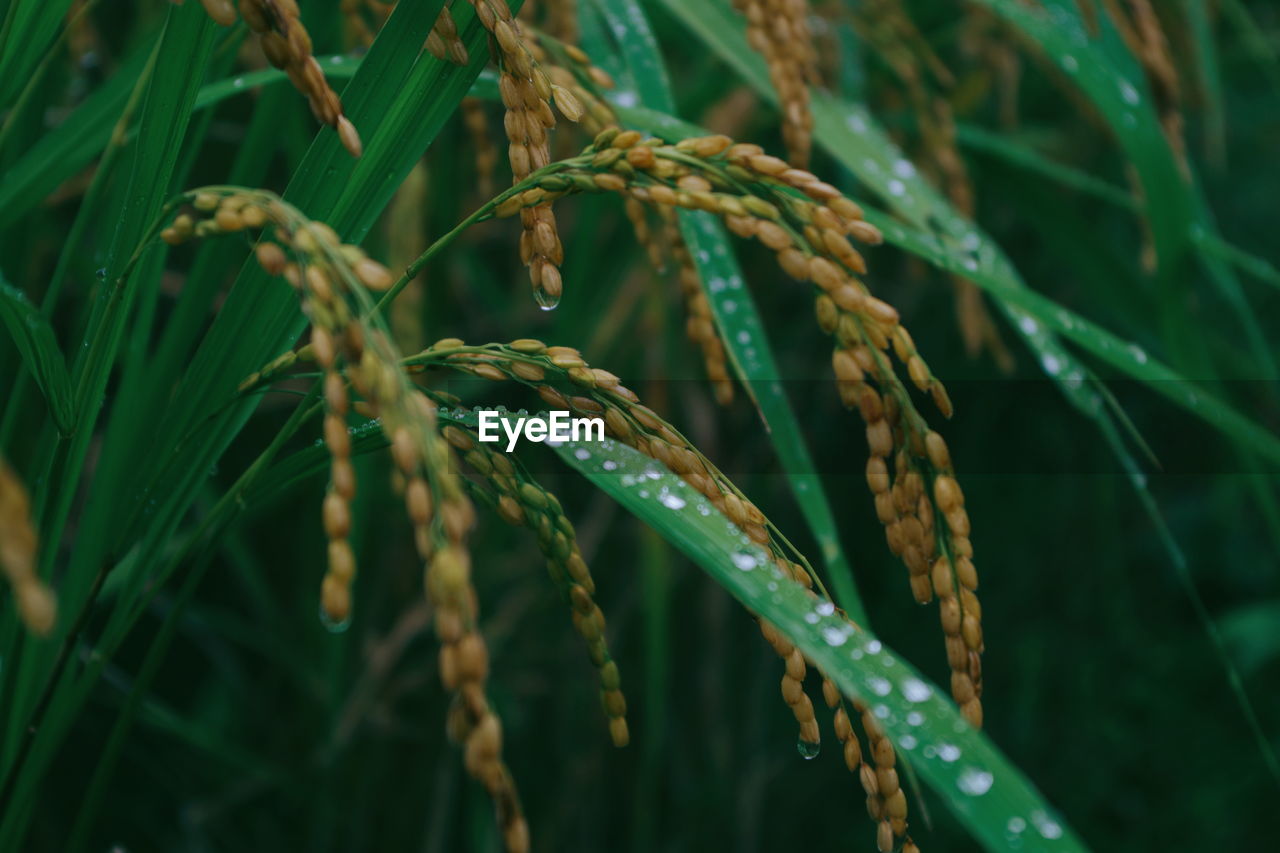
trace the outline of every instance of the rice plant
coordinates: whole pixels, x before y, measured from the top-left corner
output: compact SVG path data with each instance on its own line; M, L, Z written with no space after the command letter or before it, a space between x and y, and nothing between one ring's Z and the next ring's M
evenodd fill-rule
M817 0L342 0L0 0L0 675L0 850L799 850L1212 850L1275 842L1280 621L1275 248L1268 229L1276 181L1268 143L1280 120L1277 11L1265 2Z

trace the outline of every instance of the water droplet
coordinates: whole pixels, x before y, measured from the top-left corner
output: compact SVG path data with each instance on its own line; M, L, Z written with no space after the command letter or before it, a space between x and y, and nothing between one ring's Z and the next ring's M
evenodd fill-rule
M844 644L847 640L847 634L843 631L837 628L831 627L824 627L821 632L824 639L830 646L839 646Z
M924 715L917 711L911 711L906 715L906 720L909 725L916 726L923 724L924 720Z
M880 697L887 696L892 690L892 685L887 679L877 676L869 679L868 684L873 693Z
M332 619L321 605L319 609L319 619L324 628L331 633L337 634L345 632L349 628L351 621L350 616L340 622Z
M881 642L877 640L870 640L866 646L866 652L873 655L879 654L883 648Z
M1007 824L1007 829L1010 834L1018 834L1026 830L1027 824L1023 818L1015 816L1010 818Z
M1042 365L1045 371L1051 375L1057 375L1060 371L1062 366L1060 360L1055 356L1051 354L1045 354L1042 358Z
M820 615L825 616L829 616L833 614L835 610L835 606L833 602L829 601L821 601L816 608L816 612Z
M905 750L913 750L918 744L918 740L913 736L908 734L900 737L898 742L900 747Z
M672 493L665 488L659 496L659 501L668 508L675 510L683 509L686 505L686 501L677 495Z
M969 767L962 771L957 781L957 785L962 792L972 796L980 796L988 792L993 785L994 777L992 773L975 768Z
M578 448L574 450L574 457L580 461L585 461L591 458L590 452L584 448Z
M737 551L731 555L731 559L734 565L739 569L743 571L750 571L756 568L759 564L759 560L753 553L745 551Z
M1135 344L1131 344L1129 348L1131 354L1136 362L1140 364L1146 364L1148 361L1148 356L1144 349Z
M1127 81L1121 81L1120 86L1120 90L1121 96L1125 102L1133 106L1139 105L1140 100L1140 96L1136 88Z
M549 311L553 310L558 306L560 299L559 295L552 295L541 288L535 288L534 293L534 297L537 304L544 311Z
M1069 73L1074 73L1078 70L1079 66L1078 60L1074 56L1068 55L1064 55L1061 61L1063 68Z
M960 758L961 752L957 746L946 743L937 745L937 754L944 762L951 763L956 761Z
M1038 810L1031 813L1030 817L1032 823L1043 837L1047 839L1057 839L1062 837L1064 833L1062 826L1056 821L1051 818L1043 811Z
M807 760L811 760L817 757L820 752L820 742L810 742L802 739L797 739L797 750L802 757Z
M922 702L928 699L932 694L932 690L928 685L916 678L908 678L901 684L901 689L905 697L912 702Z
M805 614L804 619L809 625L817 624L820 618L817 613L810 612Z
M895 196L901 196L905 194L906 190L905 184L900 180L894 179L889 182L887 186L889 193Z
M602 464L603 470L608 471L613 471L617 469L618 465L617 461L611 460L605 460Z

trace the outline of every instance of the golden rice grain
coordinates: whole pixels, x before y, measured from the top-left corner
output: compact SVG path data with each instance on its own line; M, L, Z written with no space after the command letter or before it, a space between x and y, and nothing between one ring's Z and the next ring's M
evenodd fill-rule
M310 36L300 20L300 14L296 0L239 0L240 14L252 30L259 35L263 50L271 64L285 71L295 88L306 97L315 118L336 130L343 145L353 157L359 157L362 151L360 137L355 127L343 113L340 99L329 85L321 68L313 56ZM221 25L230 26L237 18L230 0L201 0L203 7L212 19Z
M435 403L413 389L366 290L389 285L390 275L355 246L344 245L329 226L308 220L298 211L267 192L212 188L187 195L198 212L213 215L197 224L195 233L220 234L230 222L222 211L237 212L242 227L245 212L257 208L273 228L278 247L256 251L264 269L281 271L298 290L304 311L313 326L309 351L322 370L325 400L324 439L331 456L331 476L321 515L329 542L329 563L320 594L325 620L339 626L349 618L355 561L348 539L351 527L350 502L356 486L350 461L351 441L344 419L349 406L347 383L360 396L359 409L377 420L388 439L418 555L425 565L424 585L435 614L433 622L440 645L440 680L455 695L450 730L461 741L467 771L485 786L494 803L510 853L523 853L528 847L528 833L512 778L501 758L500 726L483 693L488 671L486 646L479 632L476 594L471 579L466 541L475 513L452 467L450 447L437 430Z
M440 61L448 61L464 67L469 59L469 53L458 32L447 1L443 6L423 47Z
M778 95L782 114L782 132L790 161L801 168L807 167L811 147L813 123L808 84L817 81L817 55L813 44L807 19L809 12L807 0L734 0L733 6L746 18L748 43L765 59L774 88Z

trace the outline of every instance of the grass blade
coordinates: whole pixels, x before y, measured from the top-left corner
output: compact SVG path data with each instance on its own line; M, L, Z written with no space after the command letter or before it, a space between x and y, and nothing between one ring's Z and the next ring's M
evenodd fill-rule
M22 358L24 365L29 369L46 401L57 428L62 435L70 435L75 425L70 380L65 361L48 320L26 297L24 293L10 285L0 273L0 316Z
M1019 827L1018 838L1038 850L1085 850L1081 842L1056 816L1028 780L981 733L966 724L941 691L926 683L912 667L885 647L871 632L858 630L795 583L774 572L770 559L695 490L648 458L609 439L602 442L565 443L555 448L558 456L689 557L749 609L778 627L848 695L868 702L904 758L987 850L1010 850L1009 827Z
M839 537L837 525L799 423L780 381L779 372L756 304L747 288L724 227L710 214L693 211L679 211L681 231L699 274L699 279L734 371L755 403L786 476L789 487L817 543L838 602L861 624L866 624L867 617ZM667 74L644 12L635 0L594 0L611 31L618 37L619 49L643 106L671 115L675 108Z
M56 38L59 29L71 4L71 0L11 0L0 33L0 108L9 106Z

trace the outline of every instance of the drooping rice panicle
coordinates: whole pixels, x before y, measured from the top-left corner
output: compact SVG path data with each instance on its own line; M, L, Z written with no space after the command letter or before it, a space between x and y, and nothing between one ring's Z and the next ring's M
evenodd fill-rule
M523 207L579 192L610 192L660 207L707 210L720 216L734 234L759 241L775 253L780 267L791 279L815 284L818 325L836 340L833 364L842 401L859 412L866 424L869 451L868 477L891 550L907 564L913 593L920 602L931 598L930 562L934 554L959 552L972 559L967 517L934 507L932 496L939 472L931 468L925 442L931 430L916 408L908 385L893 368L894 359L906 370L910 384L929 396L945 417L951 416L951 403L941 382L935 377L891 306L872 295L860 276L866 272L866 263L849 238L873 245L882 241L878 230L864 221L861 209L831 186L752 145L735 145L726 137L698 137L671 146L631 131L607 129L585 153L538 173L524 190L498 204L495 215L512 215ZM956 697L972 722L981 723L981 702L960 683ZM964 670L972 675L983 644L976 643ZM975 597L968 611L980 620ZM960 657L949 650L954 672ZM962 612L966 602L957 596Z
M610 653L605 635L606 620L595 599L595 582L579 548L574 528L555 496L543 488L509 455L491 449L471 432L456 426L447 426L444 431L445 436L468 464L486 479L493 492L490 499L497 514L508 523L528 528L535 536L547 564L548 572L570 608L575 629L583 638L591 661L599 676L601 703L607 717L610 736L615 746L622 747L629 743L630 735L626 719L626 700L621 688L619 670ZM523 364L528 375L535 374L534 365ZM530 347L541 342L517 341Z
M359 157L363 151L359 132L343 112L341 100L329 85L320 66L313 55L311 38L301 21L297 0L239 0L240 14L252 30L259 35L262 48L270 63L285 72L296 89L305 96L316 119L336 130L343 145L352 157ZM225 27L236 22L236 11L229 0L201 0L206 11L214 21Z
M551 107L552 101L567 119L575 120L581 115L581 106L568 91L552 83L530 52L521 29L504 0L470 0L481 23L491 35L500 70L499 89L506 112L504 124L509 144L508 155L514 179L517 183L550 162L549 130L556 125ZM563 288L559 267L563 261L563 249L550 206L533 206L520 212L523 229L520 244L521 259L529 269L535 298L545 309L558 304Z
M808 19L809 11L808 0L734 0L733 6L746 18L748 43L765 59L773 85L778 94L782 112L782 133L790 162L800 168L807 168L811 149L813 124L808 86L817 82L817 55L809 29Z
M282 276L295 288L312 327L309 354L322 369L325 406L324 438L331 454L331 477L322 512L329 541L329 565L321 589L321 611L326 624L339 629L350 619L355 560L347 539L350 528L349 502L355 486L350 466L350 438L344 417L350 403L347 383L361 398L360 407L378 421L389 442L417 552L425 567L424 583L440 648L440 679L453 696L448 732L463 747L465 768L490 793L508 853L525 853L529 847L528 829L512 777L502 759L501 726L485 695L489 655L478 625L478 604L466 541L475 513L454 471L450 448L437 429L435 403L413 391L396 349L373 307L368 291L385 291L394 283L388 271L356 246L343 244L330 226L312 221L270 192L211 186L183 195L191 211L179 213L160 236L172 245L191 238L246 231L265 232L255 249L258 262L270 275Z

